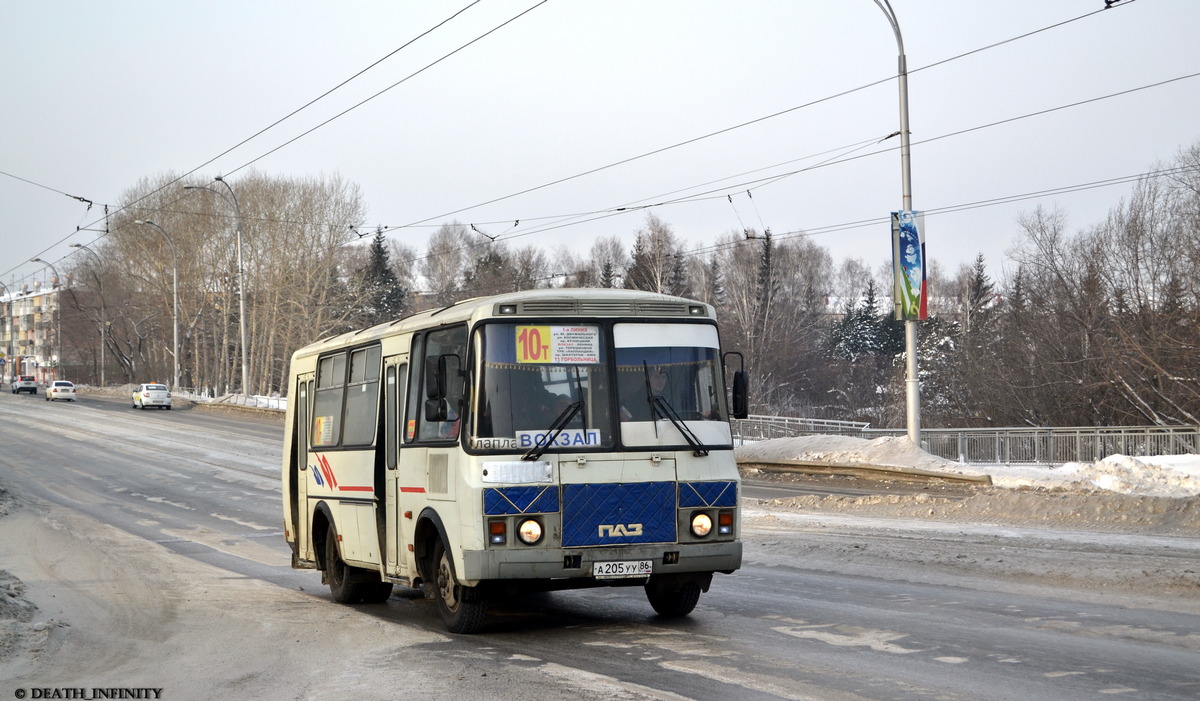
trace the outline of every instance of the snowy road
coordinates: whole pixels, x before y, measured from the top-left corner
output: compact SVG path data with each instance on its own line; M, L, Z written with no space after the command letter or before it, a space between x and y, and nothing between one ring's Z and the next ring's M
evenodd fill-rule
M279 423L194 410L136 412L97 401L62 404L0 394L0 487L8 490L8 513L0 519L0 699L36 688L160 687L163 698L391 698L415 693L426 698L664 699L1091 699L1101 697L1191 699L1200 696L1199 538L1135 533L1073 531L784 510L750 504L745 516L746 563L734 576L718 576L690 619L668 623L657 620L639 590L606 589L533 596L496 608L482 636L447 636L432 604L403 589L383 606L344 607L332 604L316 573L292 571L279 529Z

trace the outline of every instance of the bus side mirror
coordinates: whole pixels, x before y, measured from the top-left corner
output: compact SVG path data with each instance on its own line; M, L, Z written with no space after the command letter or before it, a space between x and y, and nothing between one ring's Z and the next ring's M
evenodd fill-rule
M425 362L425 386L427 399L432 400L441 399L445 397L445 389L446 385L445 380L445 364L443 358L439 356L436 358L427 358Z
M733 374L731 406L731 418L738 419L748 419L748 376L744 369L744 359L741 353L735 351L725 352L722 358L722 367L723 371L729 358L733 356L737 357L740 368Z
M731 413L733 418L738 419L746 419L748 416L748 385L747 376L745 371L740 370L735 372L733 376L732 399L732 406Z
M449 402L444 398L426 399L424 406L425 422L440 422L447 421L449 417Z
M427 358L425 362L425 383L427 399L443 399L449 394L450 388L448 379L462 377L461 360L457 354L443 354L433 358Z

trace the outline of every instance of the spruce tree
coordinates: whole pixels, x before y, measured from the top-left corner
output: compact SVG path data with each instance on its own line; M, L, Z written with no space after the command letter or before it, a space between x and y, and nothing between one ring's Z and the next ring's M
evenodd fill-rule
M408 289L401 284L391 267L382 229L377 229L369 250L369 257L367 265L359 271L359 282L365 325L370 326L399 318L405 314L408 294Z

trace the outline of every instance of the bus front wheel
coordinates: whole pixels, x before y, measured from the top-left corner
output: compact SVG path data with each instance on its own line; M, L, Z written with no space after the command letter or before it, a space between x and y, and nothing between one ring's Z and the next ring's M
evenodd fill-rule
M482 627L487 608L487 604L478 588L460 585L457 580L452 559L443 542L439 540L434 549L432 559L434 567L434 594L441 617L450 632L457 634L471 634L479 631Z
M697 604L702 590L701 584L694 579L668 576L651 577L645 586L645 591L649 602L654 610L661 616L665 618L676 618L686 616L692 612Z

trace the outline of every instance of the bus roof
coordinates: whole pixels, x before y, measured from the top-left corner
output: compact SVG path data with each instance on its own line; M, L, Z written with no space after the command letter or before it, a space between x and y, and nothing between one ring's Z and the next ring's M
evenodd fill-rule
M445 307L427 310L400 319L322 339L297 350L292 357L302 357L414 330L458 323L476 318L507 317L519 318L540 317L613 317L716 318L713 306L695 300L663 294L635 290L602 288L555 288L530 290L466 299Z

